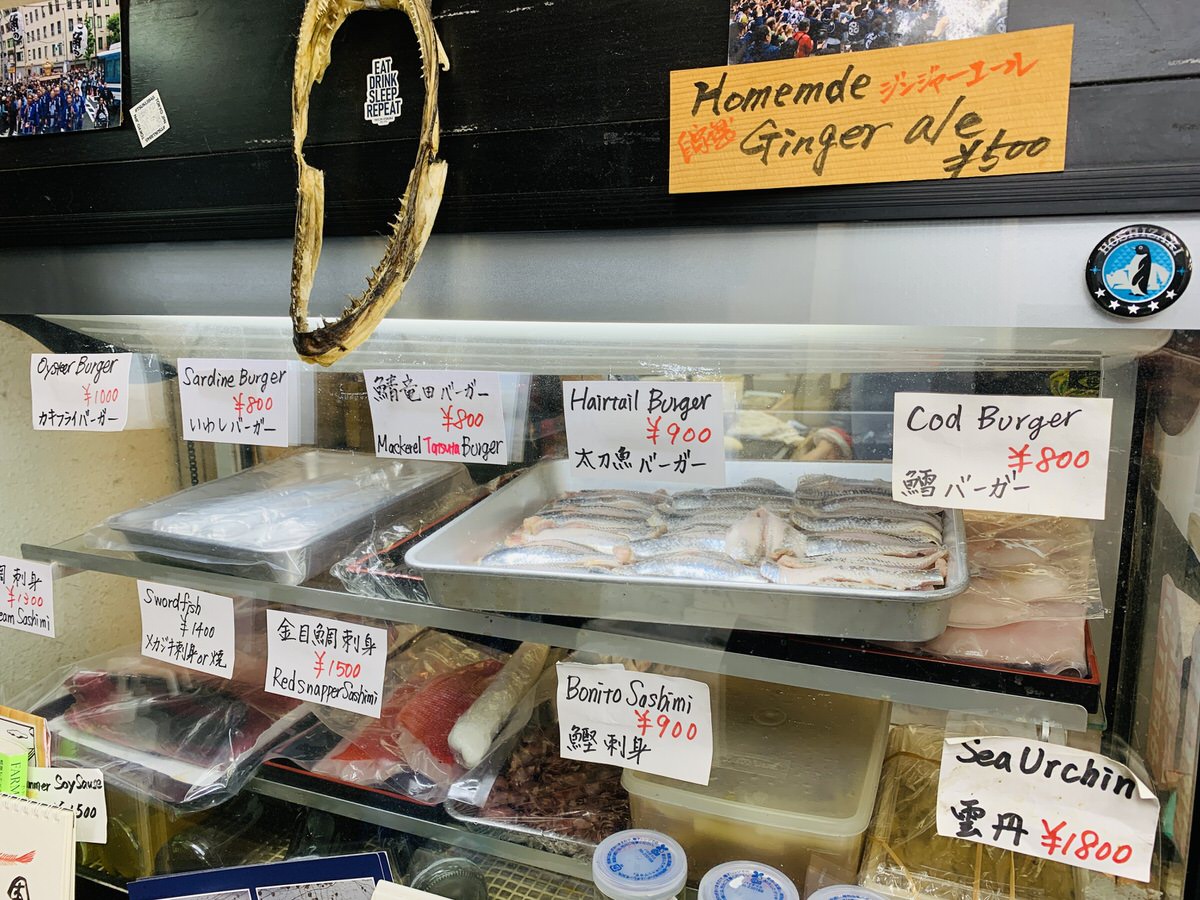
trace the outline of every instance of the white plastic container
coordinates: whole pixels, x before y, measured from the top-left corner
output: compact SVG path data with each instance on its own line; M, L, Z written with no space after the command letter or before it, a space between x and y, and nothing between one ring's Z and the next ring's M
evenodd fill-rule
M743 860L723 864L708 871L701 880L698 890L698 900L800 900L799 891L790 879L777 869L755 862Z
M864 887L852 885L834 885L820 889L809 895L808 900L888 900L883 895Z
M871 816L886 748L890 707L887 703L733 678L719 678L713 683L714 713L714 758L709 786L705 787L626 769L622 781L630 796L633 825L672 834L687 850L692 879L725 861L752 858L781 870L796 884L805 884L810 857L814 852L843 870L857 871L864 835Z
M681 845L668 835L644 829L633 829L612 834L600 843L593 854L592 871L594 884L599 895L612 900L672 900L682 893L687 879L687 857Z

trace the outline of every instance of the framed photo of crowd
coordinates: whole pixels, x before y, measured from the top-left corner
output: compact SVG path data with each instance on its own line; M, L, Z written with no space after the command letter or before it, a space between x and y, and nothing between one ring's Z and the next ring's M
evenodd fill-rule
M730 0L728 65L864 51L1005 33L1008 0Z
M120 127L124 122L129 68L126 52L129 0L0 0L0 139L9 138L83 133Z

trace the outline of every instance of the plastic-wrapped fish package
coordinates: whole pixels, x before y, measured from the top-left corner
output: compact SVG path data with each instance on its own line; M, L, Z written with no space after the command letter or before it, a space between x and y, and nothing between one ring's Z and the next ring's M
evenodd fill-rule
M546 672L532 697L534 708L524 728L509 740L496 745L477 769L453 787L445 806L448 814L471 830L499 835L505 839L563 855L589 860L596 846L605 836L630 827L630 799L621 785L621 768L563 758L559 753L559 728L553 702L556 680L552 671Z
M949 626L941 636L919 644L905 644L902 648L944 658L1031 669L1055 675L1073 671L1087 676L1086 620L1103 617L1104 609L1094 563L1091 526L1081 520L1023 515L971 512L964 515L970 582L967 588L951 600Z
M510 655L433 630L422 630L390 658L381 718L377 719L322 708L318 714L323 722L281 750L279 754L318 774L356 785L383 788L422 802L435 803L444 799L451 785L481 760L505 726L518 730L529 713L520 703L541 673L548 649L527 643Z
M1067 865L937 834L936 812L943 730L922 726L896 726L891 731L873 818L867 834L864 856L859 873L859 884L895 900L1012 900L1071 900L1076 897L1077 871Z
M1044 620L1063 621L1103 617L1104 609L1096 578L1090 526L1083 520L970 512L964 515L971 580L968 588L951 601L950 626L962 628L990 628L1026 621Z
M347 556L334 564L330 572L352 593L402 601L428 603L430 599L422 576L410 568L404 561L405 552L414 542L434 532L457 514L488 494L490 489L456 479L445 493L426 506L414 510L361 543Z
M140 655L136 647L92 658L56 674L22 701L21 706L47 718L53 740L52 751L56 764L100 768L109 783L133 794L149 796L167 805L200 810L220 803L238 793L260 762L293 734L309 713L310 705L266 693L262 688L167 665Z

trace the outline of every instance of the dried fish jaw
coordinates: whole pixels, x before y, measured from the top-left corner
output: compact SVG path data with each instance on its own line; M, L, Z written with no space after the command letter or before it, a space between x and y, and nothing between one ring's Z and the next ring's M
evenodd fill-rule
M328 366L369 338L401 295L430 236L444 190L448 165L437 158L440 136L437 107L439 68L450 67L433 25L429 0L309 0L302 19L295 62L292 103L293 149L298 169L298 197L291 283L291 313L295 348L304 360ZM380 265L372 270L366 291L347 305L338 319L312 329L308 317L309 301L322 247L324 216L324 173L306 163L302 149L308 133L308 107L313 85L322 78L330 62L333 37L349 15L366 8L404 10L412 21L421 53L425 94L416 159Z

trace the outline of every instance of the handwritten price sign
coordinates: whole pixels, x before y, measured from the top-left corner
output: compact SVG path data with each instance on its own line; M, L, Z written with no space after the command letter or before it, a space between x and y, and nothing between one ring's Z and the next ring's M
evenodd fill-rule
M53 583L52 569L50 565L13 558L0 556L0 626L48 637L55 638Z
M227 678L232 676L235 660L234 604L231 597L139 580L137 584L142 630L142 655L184 667Z
M1063 170L1073 34L1071 25L877 51L851 57L833 56L671 72L670 193L894 181L949 179Z
M723 388L722 383L653 383L606 381L563 381L563 400L570 459L576 474L612 480L720 485L725 482Z
M615 765L704 785L709 783L713 748L710 696L707 684L686 679L631 672L619 667L559 663L557 699L560 722L560 754L565 758Z
M384 629L296 613L267 610L268 632L268 656L265 688L267 692L318 703L377 718L381 716L381 701L387 652L387 633Z
M407 370L365 370L364 374L375 434L377 456L433 460L507 464L509 457L499 373L490 372Z
M185 440L281 447L289 446L292 410L289 405L289 390L292 379L288 362L281 361L202 359L180 359L178 363L180 397Z
M107 354L34 354L31 358L32 420L34 430L89 431L119 431L125 429L128 416L129 389L132 353Z
M103 773L96 768L30 767L28 774L28 797L74 811L76 819L76 838L77 842L106 844L108 821Z
M917 505L1099 519L1104 518L1112 405L1111 399L990 396L919 393L896 393L892 476L893 498Z
M943 745L937 808L937 831L941 836L954 837L1142 882L1149 882L1152 852L1158 824L1159 802L1154 793L1128 768L1102 755L1018 737L949 738Z

